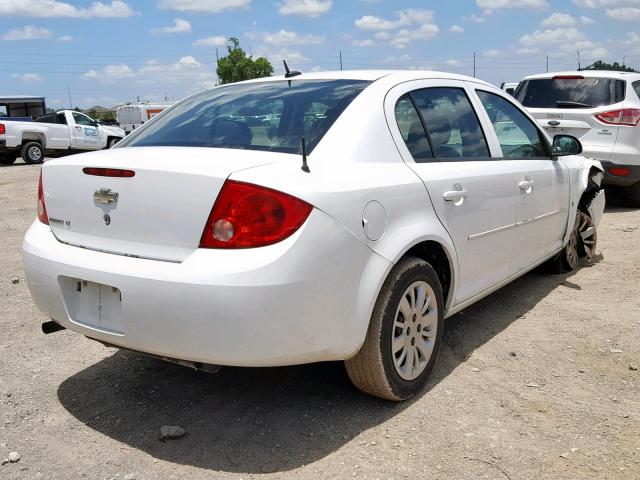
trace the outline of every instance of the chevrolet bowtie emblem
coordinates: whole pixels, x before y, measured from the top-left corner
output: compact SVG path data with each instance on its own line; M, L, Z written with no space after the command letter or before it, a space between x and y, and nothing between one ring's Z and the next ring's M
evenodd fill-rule
M113 192L109 189L100 188L102 189L94 191L93 199L98 202L102 204L108 205L117 202L119 194L117 192Z

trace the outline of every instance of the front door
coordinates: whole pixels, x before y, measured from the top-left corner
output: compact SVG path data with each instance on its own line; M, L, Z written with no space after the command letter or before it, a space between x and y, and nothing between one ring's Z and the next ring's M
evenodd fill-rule
M387 112L394 112L392 135L402 138L396 141L408 165L420 176L426 187L436 214L449 233L455 245L459 263L457 271L454 304L458 304L475 296L508 278L510 270L509 264L514 246L516 213L514 182L515 166L511 163L493 159L489 145L464 83L456 81L432 81L427 80L400 85L387 96Z
M87 116L78 112L72 112L73 121L74 125L72 129L72 136L74 140L74 147L87 150L90 149L97 149L101 148L101 144L99 136L99 130L93 120Z
M511 263L511 273L515 274L529 267L562 248L562 242L567 223L569 192L569 176L567 168L562 161L552 159L550 149L544 135L533 121L526 115L509 99L492 92L477 90L476 92L492 124L502 151L503 158L517 166L515 181L517 185L516 198L516 227L515 246Z

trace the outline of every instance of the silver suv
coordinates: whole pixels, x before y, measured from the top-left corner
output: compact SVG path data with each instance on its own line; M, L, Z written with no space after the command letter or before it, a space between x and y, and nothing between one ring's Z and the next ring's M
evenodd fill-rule
M584 155L600 160L605 169L604 185L621 189L630 205L640 208L640 73L604 71L572 71L574 72L551 73L528 76L521 82L515 96L550 135L567 134L579 138L584 148Z

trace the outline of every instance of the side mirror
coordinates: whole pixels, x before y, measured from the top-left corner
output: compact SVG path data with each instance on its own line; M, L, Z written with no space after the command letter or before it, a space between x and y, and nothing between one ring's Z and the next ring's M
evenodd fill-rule
M583 148L581 142L576 138L572 136L566 135L556 135L553 140L552 151L552 155L556 157L574 155L578 155L583 152Z

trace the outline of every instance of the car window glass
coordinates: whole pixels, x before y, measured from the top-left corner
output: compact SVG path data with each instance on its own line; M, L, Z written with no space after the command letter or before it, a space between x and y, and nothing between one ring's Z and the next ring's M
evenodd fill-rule
M414 160L419 163L428 161L434 157L425 131L423 127L418 114L411 100L408 95L404 95L397 103L395 109L395 115L398 126L403 139Z
M56 121L55 114L50 114L41 117L36 120L36 122L41 123L56 123Z
M284 81L279 80L242 84L230 84L208 90L182 101L145 128L131 135L121 143L118 147L157 146L185 146L273 151L293 154L301 152L301 139L305 137L307 153L311 153L315 147L349 105L371 82L358 80L294 80Z
M64 113L58 113L57 116L57 123L66 125L67 123L66 117Z
M491 121L501 147L504 158L548 158L547 150L540 132L530 119L523 114L515 105L498 95L483 91L476 91Z
M623 101L625 94L625 81L607 78L583 78L579 76L564 76L542 79L532 79L524 81L516 92L516 99L527 108L588 108L611 105Z
M473 108L464 90L460 88L446 87L435 87L412 92L411 96L420 112L424 121L436 158L449 159L488 158L490 154L481 126Z
M633 88L634 86L635 91L639 98L640 98L640 81L637 81L633 83Z
M93 122L86 116L82 114L75 112L72 113L73 117L76 123L76 124L86 126L93 126Z

